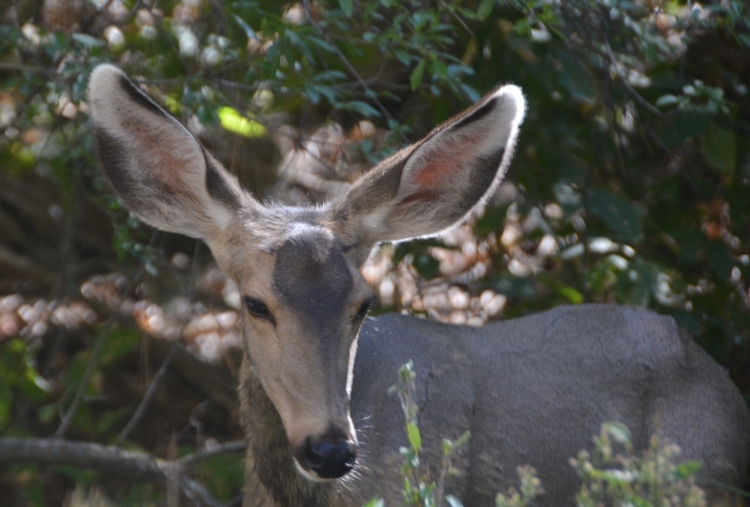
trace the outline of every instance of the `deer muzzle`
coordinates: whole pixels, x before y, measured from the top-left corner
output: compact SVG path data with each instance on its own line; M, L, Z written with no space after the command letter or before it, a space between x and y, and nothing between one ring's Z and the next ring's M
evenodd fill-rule
M316 438L308 437L302 445L295 449L294 454L297 466L305 477L314 481L325 481L337 479L349 473L354 467L357 456L357 440L349 437L343 430L336 428L331 428L321 436Z

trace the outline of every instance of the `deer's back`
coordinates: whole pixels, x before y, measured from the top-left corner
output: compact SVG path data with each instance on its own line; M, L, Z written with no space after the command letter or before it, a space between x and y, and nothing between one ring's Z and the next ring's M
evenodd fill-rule
M455 439L468 429L473 435L455 463L464 474L448 488L468 505L489 505L497 492L516 483L516 466L531 463L538 471L550 505L560 505L560 498L572 498L579 484L569 461L579 450L591 447L591 439L604 421L619 421L630 427L636 447L645 447L652 432L660 431L683 449L683 458L704 460L703 474L736 484L744 479L750 452L750 423L745 403L723 369L680 331L673 320L640 308L602 305L561 307L532 316L490 324L480 328L446 325L403 316L391 315L368 320L361 331L352 392L352 416L362 438L362 460L366 468L360 486L374 484L373 494L385 495L394 504L399 504L399 446L407 445L405 432L388 430L405 426L398 398L387 394L388 387L396 383L398 366L411 359L415 365L421 431L434 474L439 470L440 444L443 438Z

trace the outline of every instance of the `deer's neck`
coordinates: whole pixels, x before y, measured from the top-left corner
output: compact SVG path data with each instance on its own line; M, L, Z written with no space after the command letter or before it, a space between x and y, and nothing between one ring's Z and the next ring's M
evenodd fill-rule
M279 414L268 397L250 361L245 359L242 366L240 390L241 416L247 444L246 457L246 488L243 507L259 505L325 507L328 503L328 494L331 485L313 483L303 478L295 468L292 451Z

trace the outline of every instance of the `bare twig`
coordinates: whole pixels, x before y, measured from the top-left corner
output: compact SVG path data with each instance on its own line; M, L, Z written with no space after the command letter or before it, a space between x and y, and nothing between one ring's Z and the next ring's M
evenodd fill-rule
M78 410L78 409L88 386L89 381L97 364L105 339L104 335L110 330L113 321L109 320L104 328L104 332L95 337L95 343L88 363L83 375L72 403L53 436L56 438L62 438L65 434Z
M638 103L650 112L658 117L662 118L666 116L662 112L649 102L644 99L632 86L629 82L626 76L622 75L619 71L617 74L620 82L631 97ZM603 46L607 49L604 54L608 59L611 65L615 66L616 69L618 63L612 50L610 45L608 43Z
M10 71L26 73L53 74L54 74L54 70L49 68L33 66L32 65L18 64L4 62L0 62L0 71Z
M443 8L447 10L450 15L459 23L469 36L474 37L474 33L461 17L448 7L444 0L440 0L440 4Z
M169 352L153 379L135 412L125 427L118 436L113 445L117 445L128 438L131 432L140 421L145 413L157 387L164 378L177 351L177 344L175 343L171 347Z
M56 274L37 264L32 258L17 254L7 247L0 245L0 268L4 273L15 272L30 278L50 287L54 287L57 280Z
M246 446L244 439L243 441L235 441L224 443L208 449L197 451L184 457L179 460L179 465L181 468L186 470L200 462L218 455L225 454L243 452Z

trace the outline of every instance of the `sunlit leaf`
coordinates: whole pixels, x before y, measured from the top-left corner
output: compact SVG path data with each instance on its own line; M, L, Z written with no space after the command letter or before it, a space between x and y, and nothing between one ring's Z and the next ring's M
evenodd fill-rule
M702 465L700 461L688 461L678 465L675 470L676 475L680 478L687 478L691 477L701 470Z
M363 507L385 507L385 502L380 498L373 498L362 506Z
M573 304L580 304L584 299L583 295L578 291L572 287L563 285L561 285L556 288L557 293L569 302Z
M267 129L260 123L250 118L244 116L234 109L227 106L220 108L217 112L221 126L227 130L246 137L262 137L267 135Z
M417 452L421 449L422 443L420 431L416 425L408 421L406 425L408 439L411 446L413 450Z

